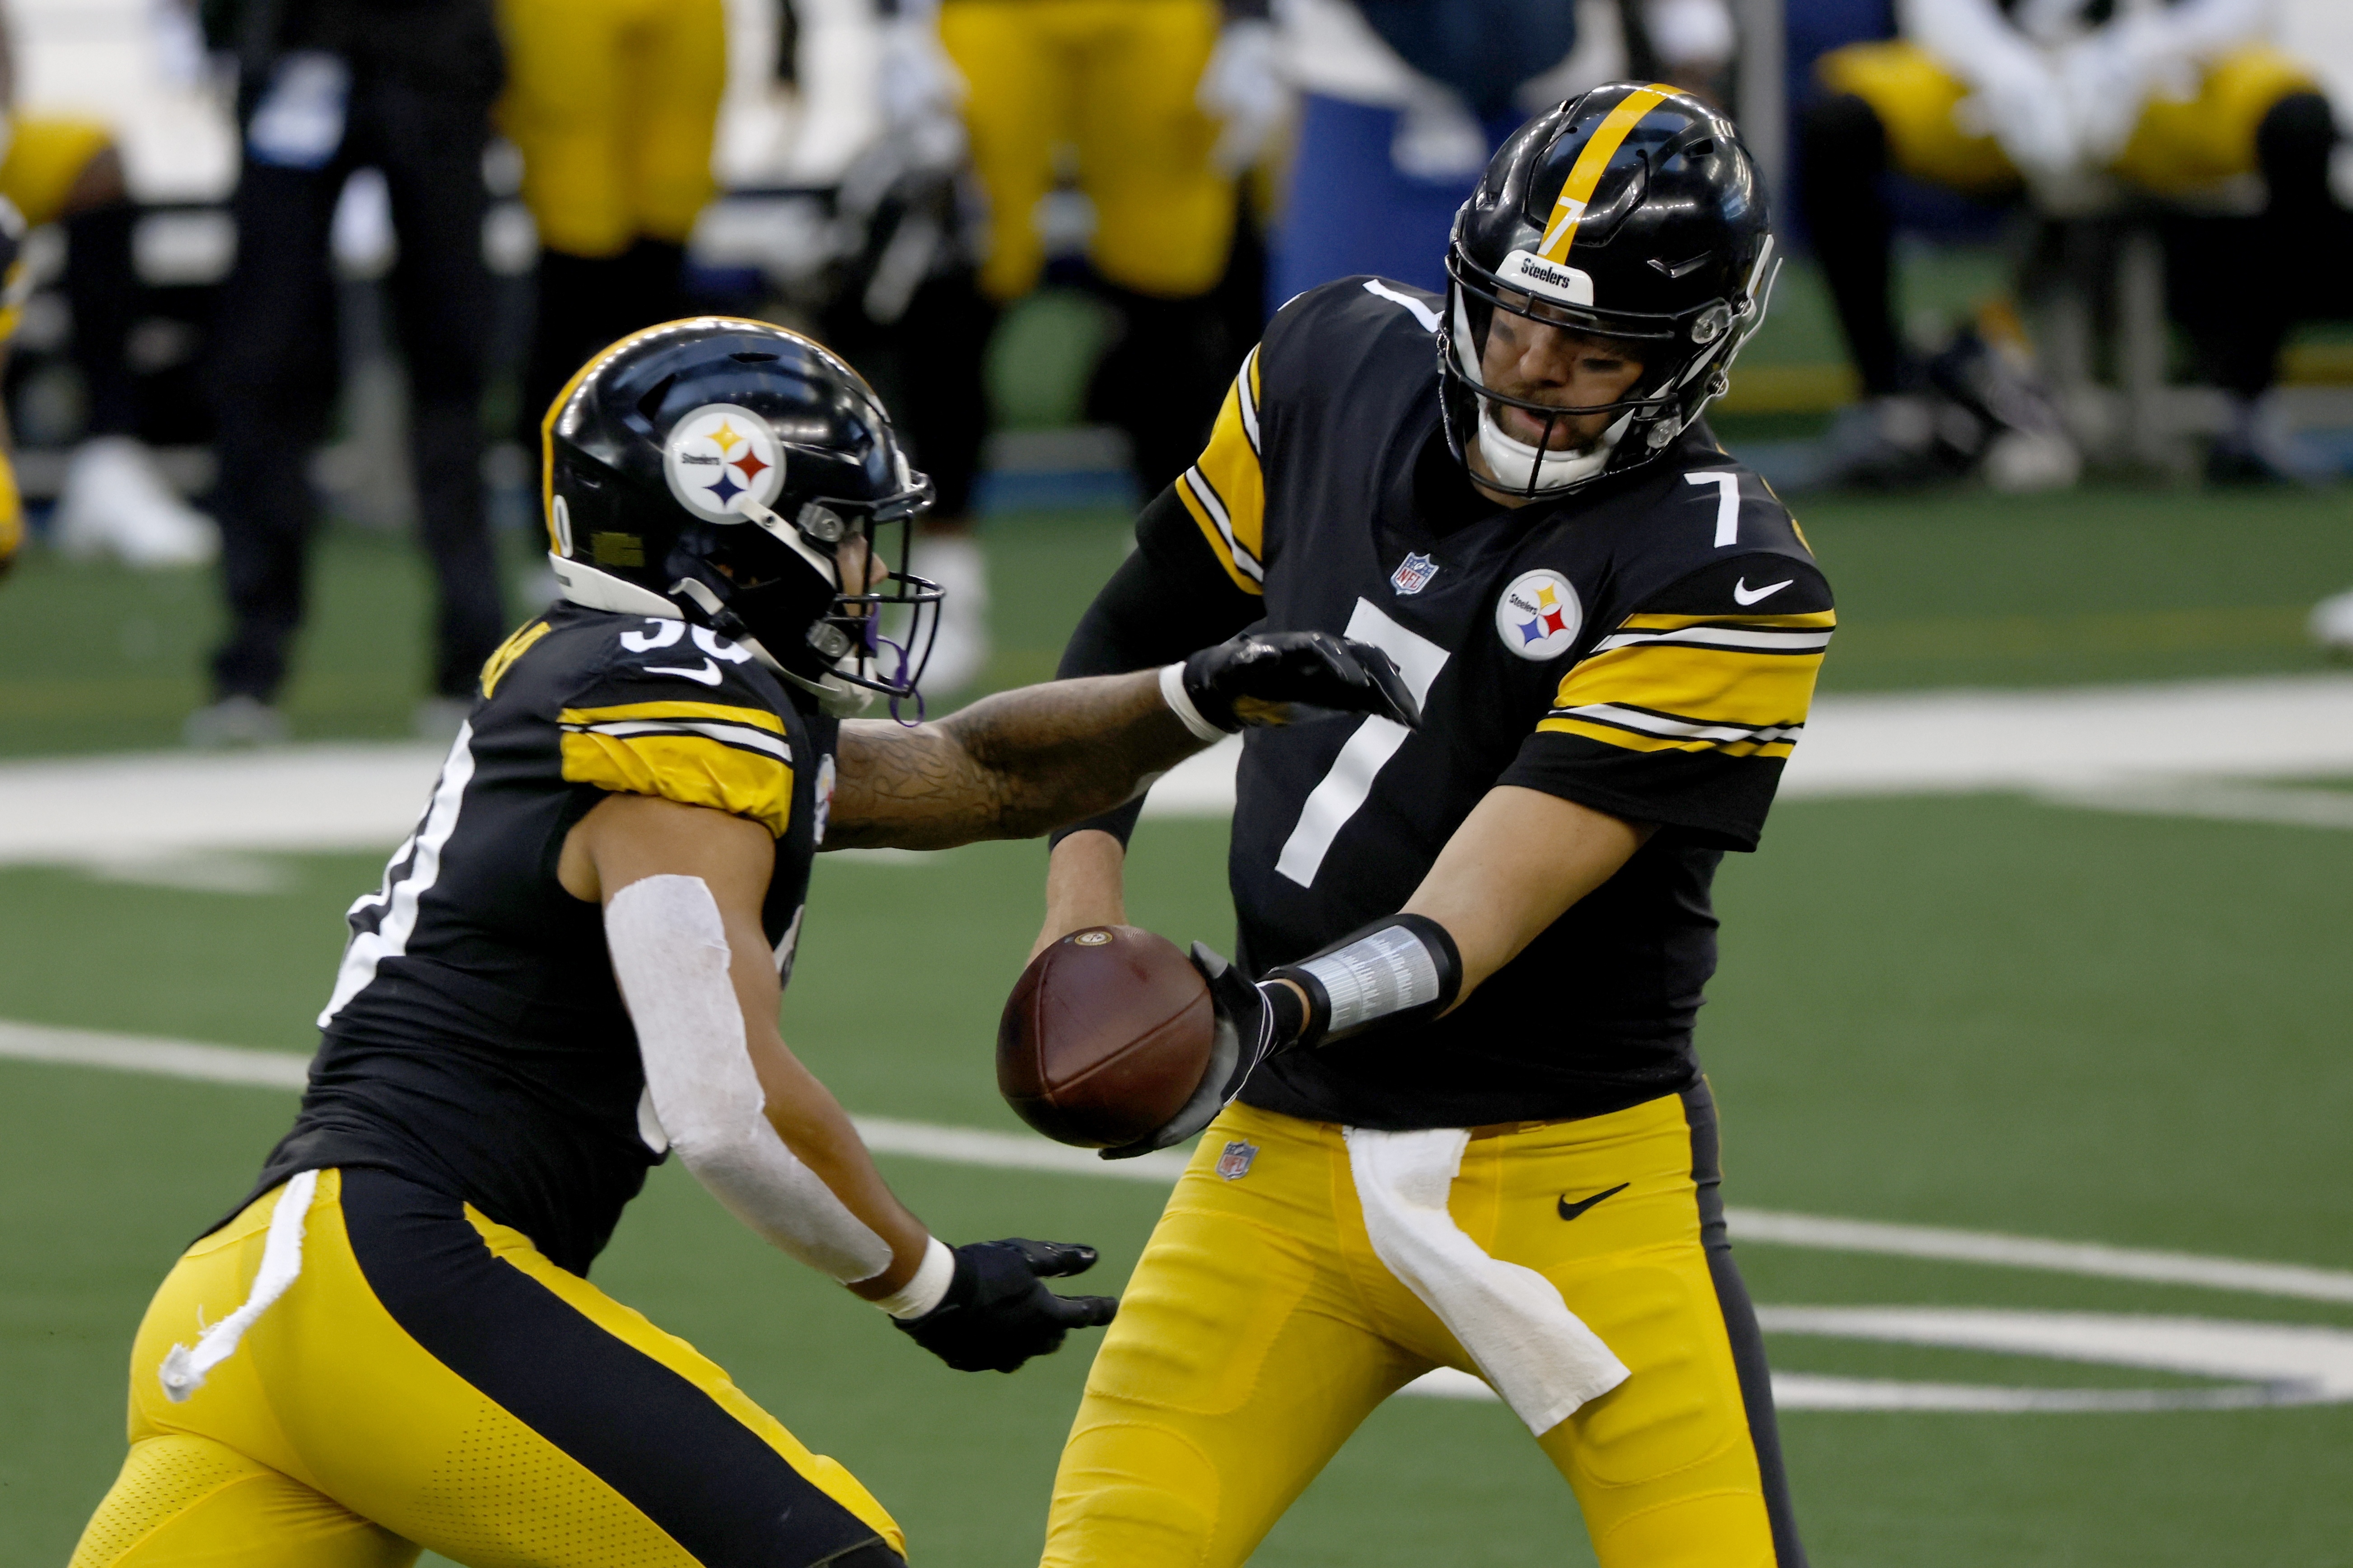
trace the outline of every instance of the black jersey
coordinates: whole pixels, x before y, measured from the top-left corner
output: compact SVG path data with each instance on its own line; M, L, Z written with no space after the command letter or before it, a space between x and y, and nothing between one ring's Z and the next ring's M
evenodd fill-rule
M1201 458L1176 485L1199 538L1235 587L1259 597L1266 628L1338 631L1385 648L1424 702L1419 732L1377 719L1250 731L1240 765L1229 868L1246 973L1300 959L1404 905L1470 811L1497 784L1539 789L1659 829L1615 877L1573 908L1450 1016L1275 1059L1244 1089L1248 1103L1301 1116L1389 1129L1591 1116L1688 1087L1696 1076L1692 1027L1716 957L1709 885L1723 851L1753 849L1787 756L1800 731L1834 617L1830 592L1794 522L1767 489L1696 426L1654 462L1556 500L1511 510L1480 500L1443 447L1433 342L1439 298L1361 278L1315 289L1283 308L1240 374Z
M651 1118L641 1119L644 1081L635 1036L613 976L599 906L572 898L556 879L567 831L609 791L658 795L757 820L776 836L776 863L762 913L781 971L788 973L811 863L830 795L836 722L799 710L780 680L743 648L686 623L560 606L517 632L484 667L480 698L454 743L416 833L393 854L381 888L352 906L350 941L321 1024L324 1037L295 1126L268 1160L256 1194L304 1169L358 1165L393 1170L521 1231L558 1265L584 1274L665 1146Z

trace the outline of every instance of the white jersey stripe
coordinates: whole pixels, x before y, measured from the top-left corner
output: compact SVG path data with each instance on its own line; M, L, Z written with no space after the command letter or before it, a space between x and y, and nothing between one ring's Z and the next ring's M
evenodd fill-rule
M760 752L789 763L793 759L789 745L781 738L754 727L726 722L676 720L634 720L630 721L601 721L584 725L567 725L564 728L574 732L594 732L626 739L635 736L691 733L740 748Z
M394 880L404 856L396 855L387 866L383 890L360 903L385 902L387 908L375 931L354 932L347 946L331 998L316 1022L323 1029L347 1003L372 982L383 959L402 955L417 920L419 900L438 881L441 854L458 823L463 795L475 769L470 749L471 730L470 721L460 726L420 826L404 850L414 849L407 874Z
M1672 719L1612 704L1594 704L1555 710L1553 716L1584 718L1661 736L1733 742L1748 741L1766 742L1797 739L1803 732L1803 723L1755 727Z
M1622 647L1651 643L1681 643L1728 648L1794 653L1825 650L1832 634L1828 630L1776 630L1701 626L1657 631L1641 630L1614 634L1595 645L1596 654Z
M1242 425L1254 456L1261 452L1257 406L1252 389L1252 373L1258 360L1258 350L1254 347L1246 357L1236 382L1239 407Z

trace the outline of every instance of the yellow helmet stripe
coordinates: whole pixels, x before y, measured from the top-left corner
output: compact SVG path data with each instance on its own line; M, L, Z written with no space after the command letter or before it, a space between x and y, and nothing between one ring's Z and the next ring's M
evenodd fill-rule
M1541 258L1553 263L1565 262L1580 220L1605 169L1629 133L1651 109L1679 89L1668 85L1653 84L1632 92L1614 108L1592 134L1567 178L1549 219L1538 252Z

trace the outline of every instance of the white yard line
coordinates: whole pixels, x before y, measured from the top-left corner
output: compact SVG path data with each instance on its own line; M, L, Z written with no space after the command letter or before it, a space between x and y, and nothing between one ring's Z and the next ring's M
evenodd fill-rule
M1821 698L1781 787L1793 799L2009 791L2062 795L2072 804L2242 820L2341 826L2340 808L2317 791L2263 791L2211 782L2353 773L2353 678L2331 675L2029 691L1970 691ZM187 858L252 852L388 851L415 826L442 753L416 744L303 745L246 754L151 753L0 763L0 863L92 865L121 875L188 883ZM1231 813L1238 743L1229 742L1181 764L1158 783L1147 802L1147 816L1219 817Z
M2121 814L2183 817L2334 830L2353 830L2353 791L2318 788L2291 788L2205 778L2174 778L2147 782L2048 789L2037 792L2037 797L2048 803Z
M2200 1385L2134 1388L1949 1384L1778 1372L1771 1376L1775 1403L1781 1409L1984 1413L2138 1413L2188 1409L2231 1409L2353 1401L2353 1331L2333 1327L2147 1315L1935 1306L1820 1307L1759 1306L1757 1316L1766 1332L1893 1342L2137 1368L2225 1381ZM1495 1395L1481 1378L1452 1369L1439 1369L1409 1384L1406 1393L1430 1397L1493 1401Z
M1988 1233L1736 1207L1726 1211L1731 1229L1740 1243L1932 1259L2353 1304L2353 1271ZM305 1081L308 1061L293 1054L0 1021L0 1058L107 1068L219 1083L300 1089ZM1031 1136L880 1117L854 1118L869 1146L881 1153L988 1168L1023 1170L1170 1185L1184 1170L1185 1156L1172 1151L1116 1163Z

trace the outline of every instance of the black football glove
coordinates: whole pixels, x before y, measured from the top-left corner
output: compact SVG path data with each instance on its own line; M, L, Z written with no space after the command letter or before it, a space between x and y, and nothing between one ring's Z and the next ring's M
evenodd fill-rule
M1012 1238L969 1244L955 1248L955 1273L941 1304L919 1318L893 1320L896 1326L955 1370L1013 1372L1030 1358L1056 1352L1071 1328L1100 1327L1112 1321L1118 1306L1114 1297L1060 1296L1045 1286L1043 1279L1080 1275L1097 1262L1097 1251L1087 1246Z
M1238 1093L1260 1062L1296 1044L1306 1020L1305 1010L1290 986L1274 988L1249 982L1228 961L1203 943L1195 942L1190 958L1208 984L1216 1022L1211 1062L1193 1097L1176 1115L1141 1141L1098 1152L1103 1159L1126 1159L1181 1143L1204 1129Z
M1367 713L1418 730L1420 706L1388 654L1371 645L1321 632L1248 633L1193 654L1185 661L1182 679L1184 690L1206 722L1229 733L1248 727L1283 725L1348 713Z

